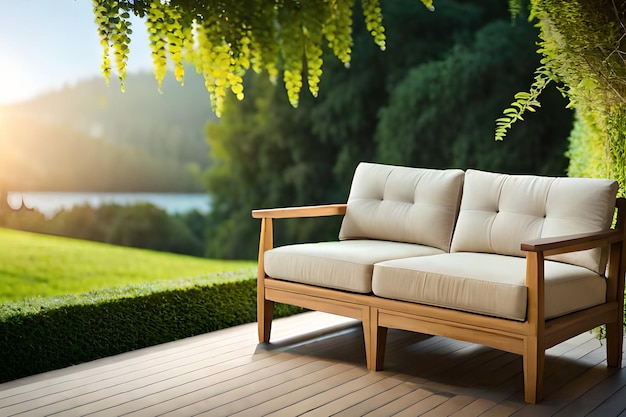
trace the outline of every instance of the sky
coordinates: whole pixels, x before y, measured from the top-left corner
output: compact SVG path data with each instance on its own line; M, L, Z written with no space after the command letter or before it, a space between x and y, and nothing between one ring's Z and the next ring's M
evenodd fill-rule
M82 79L100 77L104 81L101 70L102 52L92 10L92 0L0 0L0 105L24 101L44 93L61 89L64 85L72 85ZM133 32L128 63L128 72L145 71L152 71L152 65L147 34L143 23L136 17L133 21Z

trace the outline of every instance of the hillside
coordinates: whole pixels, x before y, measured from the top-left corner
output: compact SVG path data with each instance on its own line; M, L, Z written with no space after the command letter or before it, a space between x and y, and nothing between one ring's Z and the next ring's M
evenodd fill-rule
M206 279L214 277L216 282L229 281L254 276L255 263L247 261L228 261L208 259L140 249L123 247L88 241L31 233L0 228L0 303L36 296L51 296L67 294L75 294L94 290L162 280L201 278Z
M129 75L126 84L126 93L122 93L115 79L108 88L102 78L89 79L22 103L0 107L0 177L5 189L25 190L74 191L198 191L202 188L197 176L208 164L208 146L205 139L204 127L208 120L216 120L211 112L209 98L200 76L192 70L187 73L184 87L168 77L163 87L164 94L159 93L153 75L148 73Z

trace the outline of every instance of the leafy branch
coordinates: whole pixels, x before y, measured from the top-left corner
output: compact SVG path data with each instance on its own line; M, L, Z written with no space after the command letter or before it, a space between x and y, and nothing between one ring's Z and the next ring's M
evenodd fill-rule
M275 80L281 71L290 103L296 108L305 73L310 92L316 97L322 72L324 41L344 65L349 66L352 43L352 10L355 0L248 0L244 2L228 0L91 0L103 50L102 72L107 80L112 72L110 54L112 53L120 82L124 80L131 33L129 17L133 14L145 19L150 41L155 77L160 87L171 62L177 80L183 83L184 73L183 61L190 61L196 66L196 70L204 76L214 112L220 114L224 98L229 90L240 100L244 97L242 79L244 73L250 68L256 72L266 71L271 80ZM385 29L382 23L382 11L379 0L361 0L366 25L376 44L385 50ZM434 10L433 0L420 0L430 11Z
M534 81L530 88L529 92L519 92L514 96L515 100L510 106L503 111L504 116L496 120L495 140L503 140L507 132L517 120L524 120L523 115L526 111L535 112L537 107L541 107L538 97L543 91L553 78L551 73L544 65L535 71L535 76Z

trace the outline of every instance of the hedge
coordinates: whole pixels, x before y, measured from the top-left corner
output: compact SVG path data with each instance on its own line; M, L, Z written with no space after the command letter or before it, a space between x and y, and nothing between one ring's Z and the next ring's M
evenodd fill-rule
M198 280L182 280L133 286L58 297L28 299L21 302L0 305L0 383L15 379L113 355L237 325L256 321L256 279L247 279L217 284ZM276 308L276 318L304 311L296 307L278 304Z

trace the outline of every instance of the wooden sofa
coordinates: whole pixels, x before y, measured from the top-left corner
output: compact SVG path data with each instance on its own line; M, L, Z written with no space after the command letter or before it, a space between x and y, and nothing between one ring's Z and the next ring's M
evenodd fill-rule
M545 350L587 330L606 324L607 363L611 367L621 367L622 357L625 258L624 249L624 199L616 199L617 183L612 180L508 175L471 170L437 170L362 163L356 169L347 204L254 210L252 216L261 220L258 266L258 326L260 342L269 342L274 301L359 319L363 324L367 366L371 370L383 369L387 328L396 328L478 343L523 356L525 402L534 403L541 400ZM273 247L273 219L344 215L338 241Z

